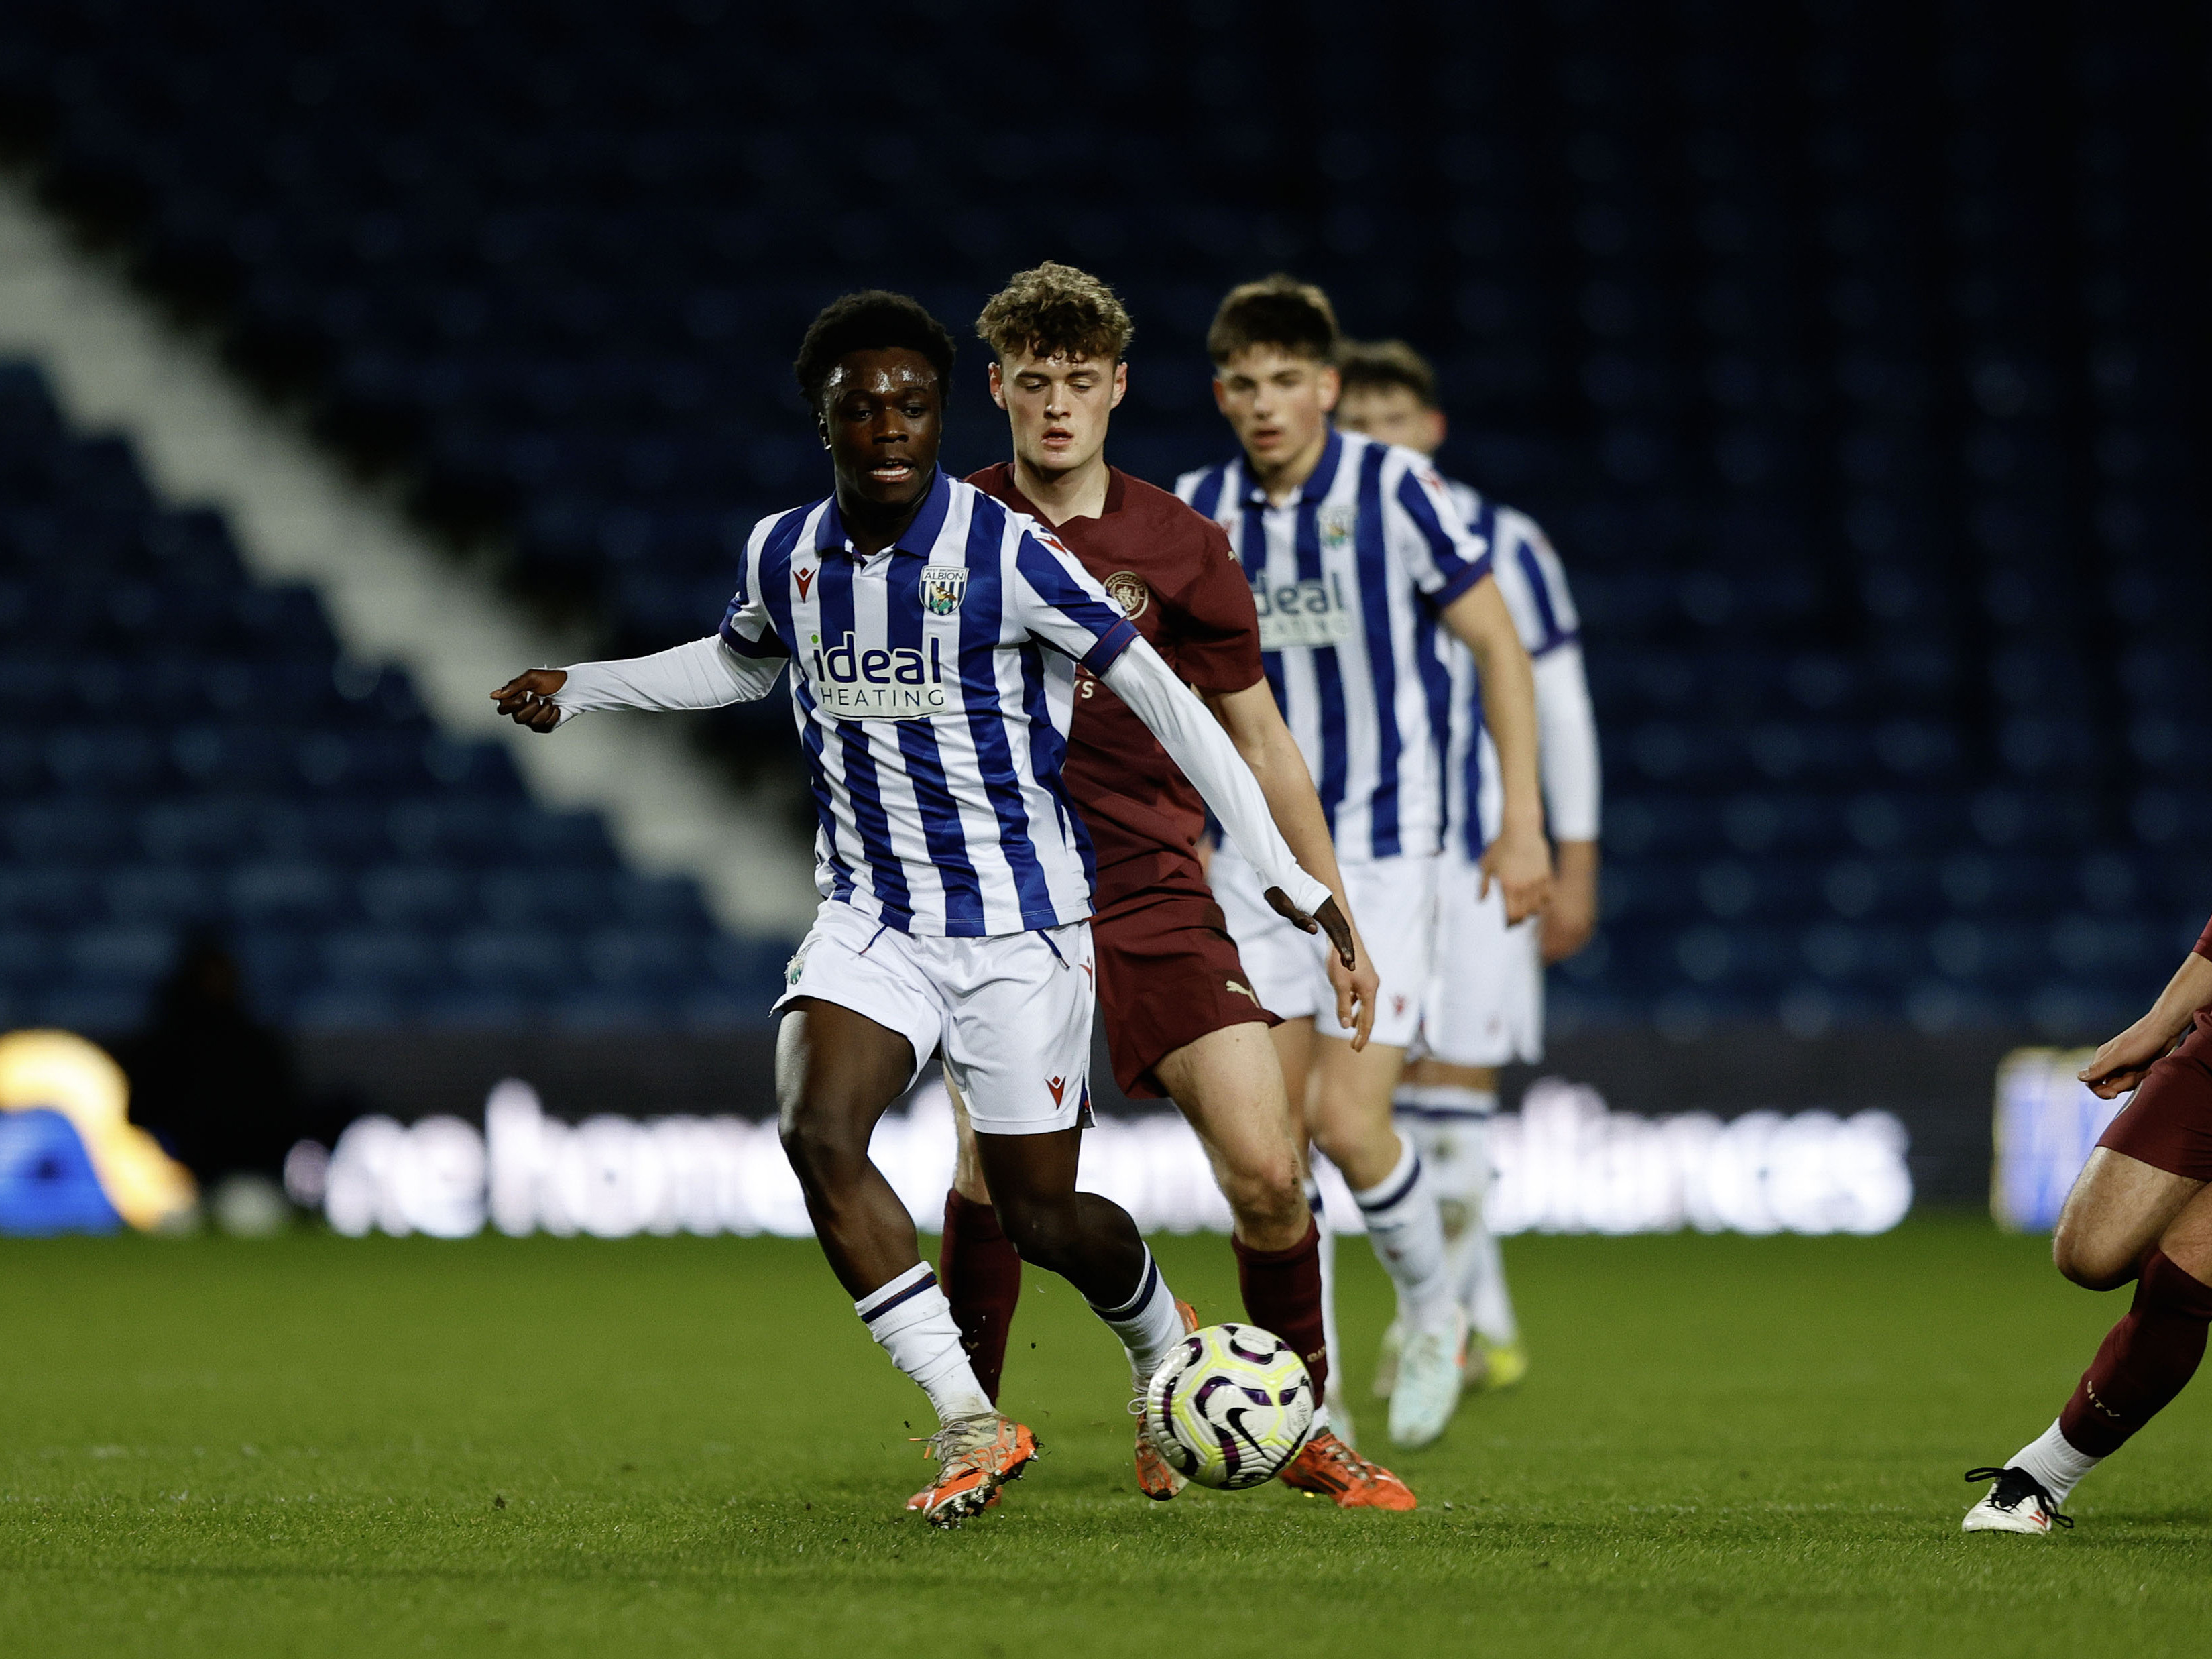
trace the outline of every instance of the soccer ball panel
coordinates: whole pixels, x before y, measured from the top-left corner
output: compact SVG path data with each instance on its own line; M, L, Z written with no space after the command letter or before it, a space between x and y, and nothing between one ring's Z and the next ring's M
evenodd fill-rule
M1310 1376L1297 1354L1272 1334L1246 1325L1224 1324L1203 1328L1185 1338L1156 1370L1147 1388L1143 1421L1147 1436L1170 1465L1194 1483L1228 1491L1256 1486L1273 1479L1294 1457L1310 1433L1316 1405Z

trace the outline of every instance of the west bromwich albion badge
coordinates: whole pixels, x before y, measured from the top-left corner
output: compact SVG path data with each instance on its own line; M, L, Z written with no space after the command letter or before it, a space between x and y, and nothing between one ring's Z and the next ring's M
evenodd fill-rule
M958 611L968 580L968 571L964 566L928 566L922 570L920 576L921 593L925 610L932 615L946 616Z
M1322 509L1317 515L1317 527L1323 547L1334 549L1340 547L1350 542L1357 527L1357 508L1350 507L1331 506Z

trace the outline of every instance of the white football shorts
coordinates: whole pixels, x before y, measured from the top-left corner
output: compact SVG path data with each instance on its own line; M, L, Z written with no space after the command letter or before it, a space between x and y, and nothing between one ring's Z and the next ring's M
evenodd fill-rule
M1424 1002L1420 1038L1414 1053L1454 1065L1486 1067L1541 1060L1543 1050L1544 977L1538 917L1508 927L1502 889L1493 883L1486 896L1479 896L1482 873L1474 860L1447 854L1439 871L1433 971Z
M1356 925L1381 978L1370 1042L1402 1048L1412 1043L1419 1027L1422 995L1429 979L1438 857L1431 854L1343 864L1340 868ZM1312 1017L1320 1035L1350 1039L1337 1024L1335 998L1327 974L1332 948L1324 934L1306 935L1267 906L1256 874L1234 850L1224 849L1210 863L1212 885L1261 1006L1285 1019Z
M916 1078L939 1048L978 1133L1000 1134L1042 1133L1089 1123L1088 1070L1094 1009L1095 963L1088 921L985 939L907 935L837 901L825 901L787 969L787 987L775 1010L801 996L840 1005L904 1036L912 1046Z

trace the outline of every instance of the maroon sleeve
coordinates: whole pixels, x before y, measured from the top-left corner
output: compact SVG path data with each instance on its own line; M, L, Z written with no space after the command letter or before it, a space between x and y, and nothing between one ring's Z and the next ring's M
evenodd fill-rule
M2212 922L2208 922L2208 926L2201 936L2195 948L2196 953L2212 960Z
M1194 562L1195 574L1176 596L1182 617L1175 655L1176 668L1188 683L1207 690L1231 692L1246 690L1263 678L1255 605L1246 575L1231 554L1228 536L1218 525L1190 513L1204 544Z

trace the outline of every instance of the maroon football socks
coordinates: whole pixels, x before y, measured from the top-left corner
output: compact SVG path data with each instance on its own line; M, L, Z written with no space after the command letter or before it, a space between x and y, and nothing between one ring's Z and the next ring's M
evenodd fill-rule
M998 1401L1011 1324L1021 1291L1022 1261L1015 1248L1005 1235L992 1205L968 1200L956 1190L948 1191L939 1275L978 1382L994 1404Z
M1328 1362L1322 1314L1319 1225L1311 1223L1302 1242L1284 1250L1265 1251L1250 1248L1241 1239L1233 1239L1244 1307L1252 1322L1287 1343L1303 1358L1311 1377L1316 1406L1327 1396Z
M2154 1251L2143 1267L2130 1310L2109 1333L2058 1419L2061 1433L2070 1446L2092 1457L2108 1456L2180 1393L2197 1368L2207 1346L2208 1322L2212 1322L2212 1288L2183 1270L2160 1251Z

